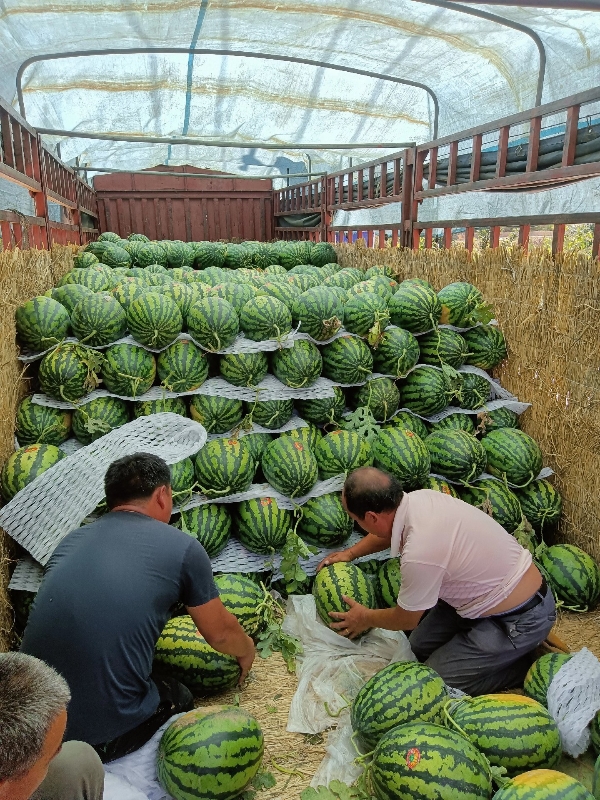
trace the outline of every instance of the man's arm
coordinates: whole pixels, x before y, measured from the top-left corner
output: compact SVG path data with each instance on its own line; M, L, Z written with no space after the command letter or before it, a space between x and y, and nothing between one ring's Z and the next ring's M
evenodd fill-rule
M383 609L370 609L361 605L351 598L343 595L343 599L350 608L348 612L330 612L330 616L336 622L332 622L330 627L348 638L354 638L361 633L371 628L381 628L389 630L411 631L416 627L425 611L407 611L399 606Z
M358 543L344 550L335 552L323 559L318 566L317 571L320 571L322 567L330 565L339 562L349 562L361 557L386 550L390 545L382 539L372 534L366 534Z
M239 682L240 686L245 679L252 665L255 655L254 641L245 632L235 616L226 609L221 600L217 597L202 605L186 608L201 634L212 648L220 652L236 657L242 671L240 677Z

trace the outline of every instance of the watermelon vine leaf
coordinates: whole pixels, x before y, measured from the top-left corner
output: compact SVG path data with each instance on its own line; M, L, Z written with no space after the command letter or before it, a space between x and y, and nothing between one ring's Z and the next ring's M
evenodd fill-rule
M488 324L494 317L494 312L493 308L490 304L482 303L475 310L473 316L474 320L483 324Z
M531 554L537 557L539 546L536 548L534 530L523 514L521 522L518 526L512 533L514 537L519 543L523 547L528 550Z
M256 610L262 622L261 626L263 629L257 640L256 648L261 658L267 659L275 652L280 652L286 664L289 673L294 674L296 666L296 657L303 652L302 644L294 637L282 631L282 624L285 614L283 606L272 596L263 583L260 583L264 593L263 600Z
M286 540L281 552L282 559L279 568L282 575L285 586L285 590L288 595L293 593L307 580L308 576L300 564L300 559L307 560L310 556L319 553L318 548L306 544L297 534L294 530L290 530L287 535Z
M260 770L252 781L247 789L242 793L240 800L253 800L258 792L274 787L276 784L276 780L271 772Z
M341 427L345 430L353 431L366 439L369 444L372 444L377 438L380 431L380 427L368 407L359 407L353 412L345 416L341 423Z
M365 794L356 786L350 786L338 780L334 780L327 786L322 785L316 788L308 788L303 791L300 796L300 800L361 800L369 796Z

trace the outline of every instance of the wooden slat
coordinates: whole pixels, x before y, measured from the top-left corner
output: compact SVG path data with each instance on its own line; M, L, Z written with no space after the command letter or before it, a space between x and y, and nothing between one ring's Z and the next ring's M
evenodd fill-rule
M554 225L553 231L552 244L552 253L555 254L563 251L566 225L561 223Z
M566 128L565 135L562 158L562 167L570 166L574 163L578 129L579 115L580 108L578 104L570 107L567 112Z
M507 153L509 140L510 126L504 126L500 128L498 140L498 150L496 168L496 178L504 177L506 173Z
M537 116L530 120L528 152L526 166L526 172L533 172L537 171L538 163L540 140L541 126L542 121L541 117Z
M500 238L500 226L496 225L492 225L490 229L490 248L496 248L499 246Z
M518 245L526 251L528 251L531 226L527 224L519 226Z
M470 181L474 182L479 180L480 169L481 165L482 134L476 134L472 140L472 152L470 174Z
M468 252L472 252L474 244L474 235L475 229L472 227L467 227L465 230L465 247Z
M429 167L428 184L429 188L435 188L437 176L437 164L438 148L432 148L429 152Z
M447 187L456 184L456 172L458 152L458 140L457 140L450 143L449 152L449 159L447 179Z

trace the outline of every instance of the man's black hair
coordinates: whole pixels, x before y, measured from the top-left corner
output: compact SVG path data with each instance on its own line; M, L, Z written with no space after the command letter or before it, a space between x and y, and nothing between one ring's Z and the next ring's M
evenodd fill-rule
M346 479L344 486L344 498L348 511L363 520L368 511L379 513L393 511L399 506L404 494L402 486L394 476L384 471L370 467L364 467L353 471Z
M171 486L171 475L169 467L163 459L152 454L144 453L136 453L121 458L110 464L105 476L105 494L108 508L112 509L117 506L149 498L159 486Z

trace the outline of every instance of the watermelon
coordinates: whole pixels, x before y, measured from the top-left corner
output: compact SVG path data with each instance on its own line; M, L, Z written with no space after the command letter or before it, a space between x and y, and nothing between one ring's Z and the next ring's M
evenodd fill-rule
M102 252L99 257L100 262L111 267L126 267L130 265L131 259L129 252L117 244L110 243Z
M361 407L368 408L377 421L385 421L390 419L397 411L399 404L399 391L394 382L390 379L386 377L379 377L368 381L365 385L359 388L354 395L354 408Z
M427 417L438 413L447 407L454 395L454 389L444 372L431 366L426 366L413 370L401 383L401 402L402 406L419 415Z
M126 403L119 399L111 397L99 397L83 405L79 406L73 415L72 423L74 436L83 444L87 445L109 432L129 422L129 411Z
M415 432L422 440L427 436L429 432L424 422L418 417L407 411L400 411L390 419L387 425L399 428L405 430L409 430Z
M371 466L373 462L373 457L369 443L356 432L345 430L336 430L320 438L314 450L319 470L319 475L322 480L350 472L355 469L364 466Z
M190 495L195 482L195 477L194 464L191 458L187 458L170 465L171 479L171 488L174 501L177 501L183 495Z
M368 269L365 274L365 278L370 279L378 276L382 276L394 279L397 273L395 271L394 267L386 265L374 265Z
M19 339L23 346L34 352L42 352L53 346L58 344L67 336L70 325L69 315L65 307L56 300L45 296L38 296L18 307L15 314L16 328Z
M20 491L33 481L37 477L60 461L65 455L58 447L48 444L34 444L22 448L12 453L4 464L0 476L0 492L5 502L9 501Z
M487 758L493 767L504 767L509 777L531 769L555 767L562 755L561 739L557 725L546 708L531 698L512 694L490 694L474 698L464 697L451 703L447 710L453 722Z
M15 432L20 448L33 444L49 444L57 446L63 443L69 436L71 428L71 413L65 410L34 404L32 398L28 396L21 401L17 411Z
M193 304L204 296L202 288L178 281L168 281L165 285L164 281L162 286L158 291L175 302L182 316L184 324L187 324L187 319L190 310Z
M397 558L390 558L379 566L376 577L376 593L378 606L383 607L396 607L401 584L401 577L400 560Z
M167 266L172 269L179 268L191 265L195 259L195 254L191 247L186 243L179 240L173 241L165 241L164 245L167 257Z
M169 620L163 629L155 648L155 664L171 677L181 682L196 694L207 695L227 689L235 685L239 679L240 669L235 657L218 652L210 647L200 634L190 616L184 615Z
M478 423L478 431L484 436L493 430L506 427L513 428L519 428L519 416L513 411L505 407L502 407L492 411L479 412L477 415Z
M156 274L161 275L169 275L168 271L166 267L160 264L150 264L145 269L146 273Z
M324 286L331 287L340 287L346 289L350 288L364 279L365 275L362 270L354 268L344 268L324 280Z
M457 499L460 499L457 491L451 484L444 480L431 475L423 481L421 488L440 492L451 496Z
M559 544L543 549L539 557L539 562L554 592L562 603L571 610L586 611L595 607L600 599L600 569L596 561L580 548L570 544Z
M425 286L411 282L404 281L392 297L389 303L389 309L392 323L413 333L420 333L437 327L440 320L442 309L440 301L433 290Z
M120 236L116 233L108 231L109 232L104 232L99 235L97 241L101 242L102 241L106 241L113 242L118 244L122 241Z
M220 434L233 430L241 423L243 416L243 408L242 401L218 396L202 395L192 395L190 403L190 417L205 427L207 433Z
M439 474L447 479L467 483L477 478L486 469L486 452L479 441L471 435L461 430L446 429L430 434L425 440L425 445L430 455L432 472Z
M492 479L484 479L461 491L461 499L470 504L479 508L489 514L511 534L522 522L522 511L518 498L505 484L500 481Z
M464 338L459 333L447 328L438 328L419 337L418 341L421 363L438 366L444 363L456 369L463 365L467 356L468 348Z
M492 790L491 776L488 763L483 755L460 734L433 723L418 721L393 728L381 738L374 753L370 774L370 781L376 800L463 800L489 800Z
M259 291L260 295L268 295L280 301L291 311L293 303L300 293L299 288L287 281L274 280L263 283Z
M157 360L157 373L162 386L168 390L176 393L189 392L199 388L205 381L208 376L208 362L203 351L190 340L177 340L158 355Z
M375 593L373 584L359 567L353 564L345 562L338 562L321 569L316 576L312 591L318 615L327 626L336 621L329 616L329 612L344 612L349 609L342 597L347 596L364 606L371 609L376 607Z
M464 332L463 336L467 346L468 352L466 363L485 370L490 370L496 367L507 358L507 345L503 334L497 326L487 325L481 325Z
M314 452L317 445L321 437L321 431L313 423L309 423L305 426L292 429L281 433L280 436L286 436L299 441L306 445Z
M119 303L126 313L132 301L136 299L149 290L149 287L142 285L134 278L126 278L120 282L111 290L111 294ZM56 291L65 291L71 287L68 286Z
M227 247L225 257L225 267L232 269L238 269L244 267L250 267L252 264L252 255L249 249L243 245L239 244L228 244Z
M442 678L431 667L411 661L402 661L390 664L373 675L362 687L356 696L352 705L351 714L352 727L359 740L368 751L372 751L384 735L397 726L417 721L428 722L442 722L444 706L448 699L446 687Z
M515 491L524 515L536 532L542 534L558 525L562 510L562 497L556 488L547 480L542 479L533 481L524 488Z
M287 335L292 329L292 319L291 312L283 302L274 297L267 295L255 297L244 305L240 312L240 325L246 337L254 341L259 341L273 339L279 340Z
M430 422L430 432L433 433L442 430L452 429L453 430L462 430L475 436L475 427L470 415L461 413L452 413L435 422Z
M165 266L167 262L167 254L164 248L159 243L151 242L146 242L136 252L135 259L137 264L141 267L146 267L152 264L160 264Z
M83 296L73 309L71 315L71 324L74 336L82 342L94 347L101 347L110 344L123 336L127 328L127 316L121 305L114 297L104 294L90 294Z
M272 372L279 381L289 387L297 389L310 386L320 377L322 369L322 359L320 351L312 342L304 340L296 340L291 348L282 348L274 352L271 360Z
M93 292L109 291L115 286L118 281L111 269L103 264L98 264L97 266L81 269L74 269L62 277L58 284L59 287L72 283L79 284L87 288Z
M156 362L153 354L141 347L129 344L118 344L112 346L106 351L102 367L102 379L107 390L122 397L138 397L146 392L152 386L156 373Z
M429 475L430 467L430 457L427 447L421 438L411 430L404 430L397 427L385 430L381 430L373 446L374 465L394 475L400 482L405 490L419 488Z
M373 353L373 364L375 371L398 378L404 377L416 364L419 360L419 341L411 333L400 328L391 328L383 334Z
M186 404L182 398L161 398L157 399L137 402L133 404L133 408L134 418L160 413L174 413L185 417L187 414Z
M469 283L463 282L456 282L443 287L438 293L438 298L442 306L442 316L443 322L460 327L469 327L481 320L481 311L485 308L482 294L476 287Z
M218 497L245 491L251 484L255 470L255 464L249 448L244 444L243 439L216 439L207 442L195 457L196 474L200 491L208 497Z
M230 354L221 356L219 366L221 376L232 385L240 387L253 387L258 385L265 377L268 371L268 360L265 352L259 352L242 353Z
M557 673L560 669L572 656L569 654L552 652L544 654L533 663L526 675L523 686L523 690L527 696L535 700L542 705L547 707L547 694L549 686Z
M275 498L263 497L240 502L235 512L236 532L239 539L246 548L254 553L268 554L281 549L285 543L288 532L293 528L291 513L279 507Z
M340 420L346 404L345 396L341 389L333 386L334 396L330 398L300 400L296 400L296 406L302 418L317 425L324 424L332 424Z
M264 273L270 275L283 276L287 275L287 271L284 267L277 263L275 263L270 265L265 268Z
M194 266L199 270L204 270L205 268L213 266L222 267L224 262L225 250L220 248L216 243L204 241L199 242L191 242L190 244L194 252L195 257L194 262Z
M225 547L229 541L232 531L232 519L227 504L207 504L202 505L187 509L183 509L181 515L181 529L196 537L210 558L215 558Z
M298 526L297 532L299 536L308 542L323 548L335 547L344 543L352 533L353 527L353 521L344 509L342 505L340 493L334 492L309 499L301 508L301 516Z
M458 393L459 407L467 409L477 409L486 403L490 396L490 383L485 377L470 373L461 373L462 379L460 389Z
M84 296L93 296L94 293L86 287L74 283L52 289L50 295L53 299L60 303L65 308L70 316L74 308ZM114 292L114 289L110 291Z
M99 262L98 257L91 252L87 251L81 251L73 257L73 264L74 268L84 268L93 266Z
M288 437L283 437L274 440L265 451L262 461L262 469L268 483L277 491L289 498L297 498L306 495L317 481L318 473L318 467L316 459L311 450L298 441L295 441Z
M146 235L138 233L132 233L127 237L129 242L133 241L146 242L150 241L148 237Z
M264 627L264 622L257 610L264 600L264 590L251 578L241 573L227 573L215 575L215 583L218 589L220 598L227 610L235 616L249 636L256 637Z
M268 445L272 440L272 434L258 432L244 435L244 442L250 450L257 468L260 466L262 456Z
M367 345L360 338L353 336L341 336L322 348L323 368L323 375L336 383L351 385L364 383L373 370L373 357Z
M317 286L304 292L297 297L292 306L292 314L294 325L300 327L300 332L305 333L317 341L325 341L332 338L341 327L344 316L343 306L337 295L323 287Z
M81 345L65 342L44 356L40 363L38 375L40 387L46 394L58 400L76 402L97 386L98 380L96 372L103 361L102 356L97 352Z
M182 315L175 301L166 295L155 292L146 292L130 302L127 314L127 323L132 336L141 344L154 349L161 349L166 347L174 341L181 332L183 324Z
M494 796L492 800L593 800L593 796L582 783L564 773L553 770L540 769L525 772L503 784Z
M332 263L337 262L337 255L333 246L328 242L318 242L311 248L309 256L310 263L319 267Z
M390 317L386 301L377 294L370 292L365 292L350 298L343 308L344 320L344 325L347 331L362 337L369 337L373 344L378 341L389 323Z
M276 430L283 426L291 419L294 407L293 400L283 399L285 400L277 400L259 401L253 404L247 404L247 408L248 414L254 423L271 430Z
M220 351L230 346L235 340L239 331L239 322L238 317L233 306L225 300L216 296L207 296L196 301L190 310L187 319L187 325L189 333L202 348L212 351Z
M501 428L492 431L481 440L487 454L487 469L489 473L504 480L518 488L523 488L536 478L542 467L542 454L538 444L530 436L519 430L512 428Z
M256 290L250 284L244 283L234 283L230 280L213 287L210 293L221 297L230 303L239 315L244 305L256 297Z

